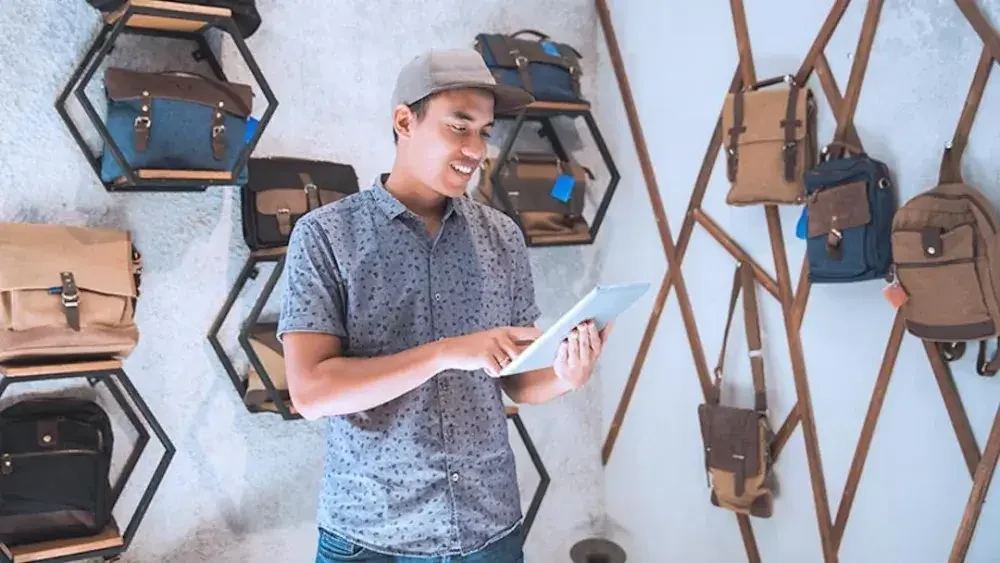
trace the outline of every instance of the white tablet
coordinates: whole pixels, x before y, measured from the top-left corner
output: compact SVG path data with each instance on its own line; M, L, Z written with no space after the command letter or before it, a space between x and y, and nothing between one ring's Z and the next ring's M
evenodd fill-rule
M552 366L555 362L560 344L578 324L588 320L594 320L599 331L628 308L651 287L649 282L632 283L611 285L598 285L586 295L541 336L533 342L500 372L499 376L507 376L519 373Z

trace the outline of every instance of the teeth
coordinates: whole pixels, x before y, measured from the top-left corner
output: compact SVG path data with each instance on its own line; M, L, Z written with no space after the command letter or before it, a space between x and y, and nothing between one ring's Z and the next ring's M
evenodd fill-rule
M474 167L451 164L451 167L460 173L468 175L472 173Z

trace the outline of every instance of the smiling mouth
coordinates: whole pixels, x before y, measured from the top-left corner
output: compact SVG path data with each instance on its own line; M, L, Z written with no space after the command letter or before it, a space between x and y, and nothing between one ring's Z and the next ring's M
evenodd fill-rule
M451 163L450 166L452 169L461 174L467 176L471 176L472 172L477 168L473 165L463 164L459 164Z

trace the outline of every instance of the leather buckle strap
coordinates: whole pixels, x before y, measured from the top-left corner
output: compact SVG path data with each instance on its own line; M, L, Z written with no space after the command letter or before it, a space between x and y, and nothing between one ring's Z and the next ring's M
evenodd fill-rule
M744 123L744 107L743 91L739 90L734 93L733 107L734 117L734 122L732 128L728 130L729 138L729 142L727 150L727 177L730 182L735 181L736 177L738 158L738 142L740 134L746 132L746 127Z
M790 82L789 96L786 108L786 118L779 123L784 129L784 142L782 151L784 163L784 174L786 182L794 182L796 154L798 143L795 138L796 127L802 125L802 121L796 119L798 95L800 89L791 76L789 76L785 79Z
M978 375L992 377L1000 370L1000 338L997 338L997 349L994 353L993 358L987 363L985 355L986 344L986 340L980 340L979 344L979 348L976 366Z
M753 384L755 395L755 410L762 415L766 416L768 410L766 392L766 386L763 362L761 333L756 292L756 283L752 269L749 263L742 263L741 274L745 323L745 332L749 350Z
M80 331L79 300L79 293L76 285L74 275L70 272L63 272L60 274L61 280L61 300L68 325L75 331Z
M320 207L321 205L317 187L309 174L304 172L298 174L303 185L303 189L306 195L307 207L307 211Z
M143 152L147 150L149 142L152 121L151 116L152 99L149 92L144 90L140 99L140 114L134 119L133 136L135 148L137 152Z
M826 250L829 256L835 260L842 260L842 249L841 244L843 237L842 233L837 229L831 229L827 235L826 244Z
M521 80L523 89L532 92L532 82L529 67L530 60L516 49L514 49L509 52L513 58Z
M217 109L214 114L211 132L211 143L213 160L222 160L225 155L227 140L226 138L223 111L224 105L224 101L219 101Z
M282 208L277 210L276 216L279 233L283 236L287 236L290 234L292 227L290 216L290 209L286 208Z

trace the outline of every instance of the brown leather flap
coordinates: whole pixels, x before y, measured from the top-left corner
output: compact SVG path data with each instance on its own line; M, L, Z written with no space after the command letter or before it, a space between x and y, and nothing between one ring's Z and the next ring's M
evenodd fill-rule
M308 201L306 192L301 188L283 188L259 191L256 195L256 209L258 213L265 215L276 215L280 209L287 209L292 215L303 215L308 209ZM345 197L343 193L333 190L317 189L321 205L325 205Z
M559 66L569 71L574 68L577 73L581 71L578 52L570 46L562 43L547 41L559 52L558 56L551 54L544 49L539 41L508 36L494 36L487 38L486 46L500 67L516 68L516 56L523 56L531 63L541 63Z
M165 98L201 104L219 109L219 102L223 104L221 109L233 115L245 118L251 116L253 92L251 87L243 84L221 81L211 78L187 73L147 72L112 67L107 69L105 76L105 86L108 97L115 101L140 99L145 91L153 98Z
M867 192L867 183L863 181L857 181L845 185L823 189L817 192L807 200L808 216L808 236L813 237L827 234L834 229L841 230L868 224L871 220L871 216Z
M749 476L759 474L762 442L761 423L761 414L752 410L713 404L702 404L697 407L704 444L709 448L708 457L708 465L713 468Z
M790 89L788 85L766 87L759 90L743 92L743 110L745 131L739 134L739 144L781 141L785 139L785 131L782 123L786 117ZM803 88L798 91L795 118L798 123L793 136L797 141L806 138L807 113L808 101L812 95L809 89ZM725 99L723 117L723 135L727 138L734 123L734 103L736 94L729 93Z
M917 230L895 230L892 235L892 243L893 257L896 262L901 264L909 262L929 262L960 259L972 259L975 255L975 242L976 237L973 225L969 224L964 224L947 231L934 228Z
M130 235L124 231L50 224L0 223L0 291L53 288L61 285L60 272L72 272L78 288L111 295L135 297L136 291L132 268L132 249Z

